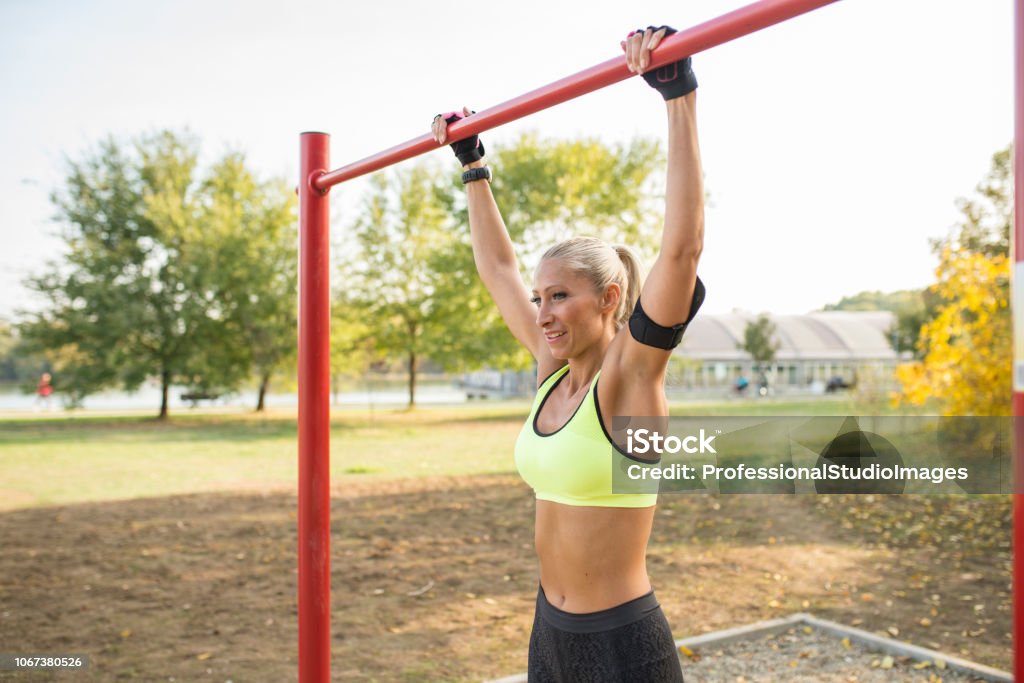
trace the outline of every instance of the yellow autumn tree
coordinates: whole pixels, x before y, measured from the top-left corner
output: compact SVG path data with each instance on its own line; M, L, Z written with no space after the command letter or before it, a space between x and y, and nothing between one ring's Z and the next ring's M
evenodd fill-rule
M935 317L922 326L918 343L924 360L899 366L896 373L902 389L891 396L894 407L904 403L920 405L932 397L938 398L945 415L1009 415L1011 411L1012 322L1009 301L1009 259L1003 254L988 255L957 245L947 246L941 252L940 264L935 272L939 281L930 288L940 301Z

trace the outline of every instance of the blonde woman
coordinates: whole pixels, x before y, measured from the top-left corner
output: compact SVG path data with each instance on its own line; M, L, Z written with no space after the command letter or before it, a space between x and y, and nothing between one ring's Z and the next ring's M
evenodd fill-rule
M532 683L641 681L647 683L683 681L680 664L669 625L655 597L646 571L646 549L654 518L657 493L625 494L611 492L612 454L633 458L610 438L612 416L668 416L664 385L668 358L703 301L704 287L696 275L704 231L703 188L696 126L695 79L688 58L646 74L651 52L673 28L650 28L633 32L621 43L629 69L645 78L666 100L669 133L665 220L659 253L645 281L639 263L629 247L613 246L592 238L574 238L551 247L540 260L530 291L522 280L512 244L490 188L483 147L476 136L452 145L464 169L473 250L478 271L511 332L532 354L538 365L538 392L530 415L516 443L515 460L520 473L536 492L535 542L540 571L537 605L529 647L529 679ZM432 133L439 143L445 142L447 125L472 112L465 108L462 113L435 116Z

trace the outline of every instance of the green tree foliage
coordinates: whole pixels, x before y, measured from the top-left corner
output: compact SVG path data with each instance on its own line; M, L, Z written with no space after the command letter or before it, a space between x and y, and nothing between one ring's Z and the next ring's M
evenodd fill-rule
M0 383L13 384L20 384L27 389L33 389L41 373L52 369L45 359L38 355L30 353L21 339L17 327L6 320L0 318Z
M745 351L750 354L757 367L761 367L765 365L771 365L780 346L779 342L775 339L776 327L767 314L761 314L756 320L747 324L744 330L744 340L742 344L737 344L737 348Z
M352 300L347 288L338 288L333 298L331 312L330 341L330 369L332 392L336 399L341 390L342 381L347 378L355 378L366 372L372 363L381 357L381 352L377 350L374 334L374 328L365 315L367 308Z
M109 138L81 161L70 161L64 188L51 196L62 225L67 255L27 282L48 303L43 312L29 316L19 328L31 347L50 356L62 390L74 401L110 385L133 390L149 377L157 377L161 386L160 418L168 416L168 392L172 383L214 392L238 386L256 362L253 344L259 345L258 301L267 288L255 285L269 271L286 266L284 257L268 264L260 247L269 223L281 226L290 201L254 185L237 155L229 155L204 178L198 172L198 141L166 130L124 146Z
M1013 206L1013 162L1012 147L1008 146L993 155L988 175L975 187L975 196L957 199L957 205L963 215L952 234L946 238L932 241L933 251L941 257L945 249L981 254L991 258L999 256L1009 257L1009 253Z
M297 346L297 241L294 193L281 181L259 182L247 168L242 153L230 153L215 165L203 185L205 201L200 220L202 238L208 247L202 256L207 260L202 269L208 276L204 289L209 300L217 306L216 315L209 317L208 336L217 339L211 348L235 354L235 358L227 359L228 367L250 368L258 383L257 411L263 411L269 383L275 372L291 366ZM236 383L225 377L227 385Z
M895 313L895 319L887 335L888 342L898 353L909 352L913 354L919 353L917 344L921 327L934 317L937 301L935 295L929 290L902 290L886 293L879 291L864 291L852 296L843 297L838 303L824 306L824 311L869 311L885 310Z
M516 142L493 153L490 164L495 171L493 190L524 266L533 266L543 251L559 241L577 235L591 235L613 243L625 243L635 248L648 262L655 255L661 232L662 205L659 201L656 171L664 168L664 155L657 140L640 138L626 144L607 145L595 139L561 140L545 139L532 132L523 134Z
M404 358L409 378L409 406L415 406L416 376L425 359L431 359L449 371L479 367L486 359L495 357L494 351L510 345L500 337L511 335L500 325L474 270L471 252L467 253L468 233L460 236L446 207L447 178L434 165L422 164L375 175L360 217L352 227L352 236L341 256L345 311L351 321L361 313L362 323L371 326L375 349L388 356ZM357 342L364 335L356 328L341 333Z

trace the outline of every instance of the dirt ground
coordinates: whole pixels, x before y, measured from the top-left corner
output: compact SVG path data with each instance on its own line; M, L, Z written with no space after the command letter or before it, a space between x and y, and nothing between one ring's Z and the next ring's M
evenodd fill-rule
M71 653L88 655L93 663L85 672L0 673L0 680L149 681L295 681L297 676L295 497L287 491L244 491L21 510L0 514L0 653ZM677 638L803 611L1003 669L1011 667L1011 499L1007 496L972 497L735 495L731 496L663 495L648 554L654 588ZM340 681L476 681L523 672L538 576L532 550L533 494L512 475L345 483L332 498L332 583L333 679Z

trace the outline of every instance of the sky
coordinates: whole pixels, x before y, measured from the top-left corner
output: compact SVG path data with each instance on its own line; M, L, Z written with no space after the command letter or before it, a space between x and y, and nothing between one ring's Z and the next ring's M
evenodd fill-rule
M722 0L619 2L600 0L432 3L397 0L350 2L318 0L147 0L0 0L0 271L0 318L37 306L21 283L62 251L49 194L60 186L68 159L81 159L108 135L123 141L165 128L197 134L207 163L230 150L241 150L262 177L297 178L299 133L310 129L331 133L334 168L427 132L432 115L467 104L478 111L621 54L618 41L631 29L652 24L686 28L746 4ZM709 200L700 274L708 288L705 312L805 313L863 290L917 289L934 281L935 258L928 239L947 235L958 218L956 199L970 194L988 170L992 154L1012 141L1012 2L1008 0L845 0L695 56L700 142ZM666 139L664 103L639 77L483 134L488 149L497 149L528 129L552 137L597 137L611 144L643 135ZM363 179L333 188L334 225L341 226L367 187ZM450 149L430 153L453 165Z

